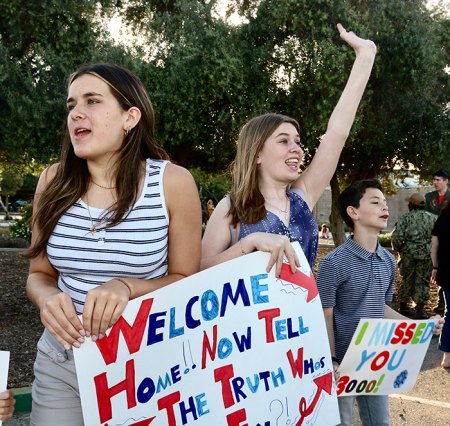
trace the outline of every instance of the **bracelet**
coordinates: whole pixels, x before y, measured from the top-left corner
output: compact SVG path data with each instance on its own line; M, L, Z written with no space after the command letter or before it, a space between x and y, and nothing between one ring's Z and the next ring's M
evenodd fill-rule
M239 244L241 252L241 254L242 256L247 254L244 249L242 244L241 240L239 240Z
M432 270L433 269L434 270L438 270L438 267L433 266Z
M132 291L131 286L124 280L120 278L116 278L114 279L124 284L128 289L130 293L129 298L130 299L131 299Z

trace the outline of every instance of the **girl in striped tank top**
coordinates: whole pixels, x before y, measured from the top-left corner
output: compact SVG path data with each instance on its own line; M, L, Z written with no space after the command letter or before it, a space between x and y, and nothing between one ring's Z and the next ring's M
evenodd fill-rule
M38 344L33 391L32 425L82 425L83 421L71 346L79 347L89 335L94 341L103 337L106 330L116 322L130 300L172 283L198 271L200 266L201 208L195 183L188 171L169 162L167 154L156 142L154 135L154 114L150 99L141 81L128 70L110 64L95 64L82 67L69 78L67 106L67 131L59 163L48 167L40 177L34 203L32 243L28 255L31 260L27 288L28 297L38 307L45 330ZM81 322L76 314L82 314Z

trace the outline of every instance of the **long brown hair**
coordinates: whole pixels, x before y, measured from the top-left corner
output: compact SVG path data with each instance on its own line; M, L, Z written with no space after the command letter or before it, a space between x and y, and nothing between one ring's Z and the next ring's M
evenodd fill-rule
M236 226L238 222L243 221L252 224L266 217L265 200L259 188L257 157L265 142L281 124L286 123L292 124L300 134L300 126L296 120L284 115L273 113L267 113L253 118L242 127L238 137L236 155L235 159L231 165L232 183L232 188L230 194L231 205L229 213L232 219L232 225Z
M117 190L117 201L110 209L113 213L107 227L113 226L123 219L131 206L135 203L138 197L139 185L142 174L141 165L147 158L160 159L169 159L168 155L155 139L154 128L155 123L153 106L146 90L139 78L128 70L113 64L90 64L82 66L68 78L68 88L80 76L88 74L95 76L107 83L112 93L124 111L136 106L141 112L141 118L135 127L125 136L116 161L112 166L116 170L115 179L115 186ZM32 224L39 229L39 235L37 239L26 253L27 257L33 258L45 252L48 240L60 217L81 197L85 194L89 186L90 178L86 160L76 157L67 128L61 151L59 164L56 174L40 196L39 207L33 214Z

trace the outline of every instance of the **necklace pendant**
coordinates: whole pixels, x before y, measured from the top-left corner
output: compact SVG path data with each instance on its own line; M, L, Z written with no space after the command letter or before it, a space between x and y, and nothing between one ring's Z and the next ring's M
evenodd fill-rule
M97 230L96 226L92 225L90 229L90 233L93 235L95 235L97 231Z

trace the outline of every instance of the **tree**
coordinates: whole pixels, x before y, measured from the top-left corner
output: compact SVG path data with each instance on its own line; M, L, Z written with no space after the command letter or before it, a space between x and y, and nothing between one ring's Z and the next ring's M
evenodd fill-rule
M9 215L9 197L15 195L22 185L23 183L23 177L21 173L18 173L17 167L6 167L0 168L0 203L4 210L6 214L7 219ZM1 199L1 195L5 197L5 202Z
M448 56L441 44L448 33L449 18L443 14L432 14L421 0L383 0L375 2L368 0L338 1L285 1L274 3L269 0L257 2L238 2L247 12L249 32L255 34L250 40L256 51L260 44L268 54L259 57L257 63L262 63L278 84L269 95L268 104L275 110L280 110L299 119L302 126L302 142L311 154L317 145L319 136L325 129L327 120L341 91L353 59L353 53L336 38L334 30L337 17L350 29L375 41L379 50L372 76L357 115L352 132L342 154L339 167L331 182L332 196L332 211L330 222L338 243L343 239L343 224L337 209L337 197L342 186L356 179L372 177L386 178L396 164L412 164L419 169L424 169L448 152L449 119L448 112L449 93L448 74L444 71Z
M64 120L65 78L79 63L99 59L125 65L139 75L148 89L156 110L157 135L176 162L187 167L198 167L207 172L222 172L234 156L234 142L238 129L250 116L269 111L280 112L297 118L301 125L301 140L306 150L305 163L309 162L346 81L355 54L339 39L335 26L338 20L348 28L375 41L379 49L373 72L336 174L331 181L333 197L332 228L337 233L343 226L336 209L336 198L341 187L352 180L368 177L385 177L396 164L412 164L421 171L432 168L448 151L449 122L448 118L449 76L444 72L450 48L450 25L448 15L426 9L423 0L229 0L229 12L239 12L242 23L233 25L217 14L218 0L140 0L91 2L87 1L10 2L0 0L0 9L3 17L0 28L0 151L9 159L52 159L59 148ZM123 47L114 45L102 29L99 18L118 9L133 32L146 40L146 46Z
M0 0L0 9L2 17L0 24L0 126L3 130L0 134L0 153L9 161L23 161L40 160L47 162L55 156L59 149L64 127L65 113L66 79L81 63L100 58L104 60L113 49L105 39L100 19L101 14L113 9L113 1L94 2L86 0L75 2L64 0L52 0L44 2L30 2L22 0L13 2Z
M132 1L125 3L121 13L126 16L129 22L137 26L148 42L147 54L148 61L141 63L135 70L144 82L155 106L158 138L175 161L187 167L200 167L208 171L224 170L234 155L234 139L236 130L248 114L241 108L242 98L246 84L243 73L239 41L236 37L237 29L215 16L215 1L183 0L185 1L152 1L148 2Z

